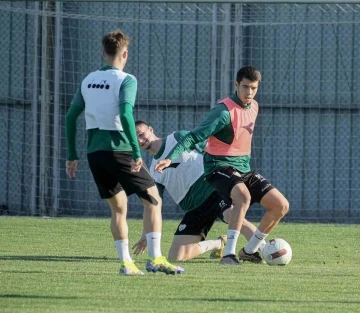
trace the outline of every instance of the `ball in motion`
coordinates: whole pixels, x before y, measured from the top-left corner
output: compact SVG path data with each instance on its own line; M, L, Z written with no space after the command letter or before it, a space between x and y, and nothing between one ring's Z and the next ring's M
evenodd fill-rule
M266 243L262 252L263 256L264 259L267 264L273 266L273 265L284 266L288 264L291 261L292 257L292 251L291 247L288 242L282 239L278 238L274 239L272 239Z

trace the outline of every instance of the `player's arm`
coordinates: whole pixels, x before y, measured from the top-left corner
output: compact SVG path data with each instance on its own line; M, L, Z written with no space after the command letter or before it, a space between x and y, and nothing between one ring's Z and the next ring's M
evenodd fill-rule
M224 104L219 104L209 112L203 121L194 129L185 135L175 146L166 157L164 160L160 160L155 167L155 171L156 170L161 173L163 169L169 166L173 160L174 160L184 152L189 150L193 146L194 146L198 143L203 142L211 136L216 134L220 131L230 123L230 116L228 110Z
M135 123L133 115L133 108L134 108L137 91L137 82L135 78L131 76L127 76L122 83L119 93L120 120L123 127L124 132L127 137L132 148L132 156L133 160L141 159L141 155L140 150L137 139L136 132Z
M189 148L188 152L195 149L196 150L200 153L203 153L205 149L207 142L207 140L197 143ZM180 130L175 132L174 131L174 136L178 143L187 133L188 135L189 131L185 130Z
M66 117L65 122L66 142L68 151L68 155L67 160L79 160L77 153L76 148L76 142L77 120L78 118L83 111L85 107L85 103L83 97L81 93L81 89L79 88L76 93L71 103L68 111Z
M67 174L70 178L74 178L78 168L78 157L76 147L76 140L77 120L79 116L85 108L85 103L83 97L81 93L81 89L79 88L76 93L70 105L70 107L67 113L65 121L66 145L67 145L68 153L67 160L65 165Z

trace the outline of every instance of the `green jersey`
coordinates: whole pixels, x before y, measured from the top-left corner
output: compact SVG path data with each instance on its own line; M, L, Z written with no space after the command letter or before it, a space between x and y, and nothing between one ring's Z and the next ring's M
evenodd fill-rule
M202 152L206 142L190 148L195 148L184 152L179 157L174 160L173 165L164 170L162 174L155 171L154 168L158 160L163 158L189 131L178 131L164 138L160 149L153 159L150 168L150 172L154 179L158 187L160 195L162 195L165 188L168 191L170 195L183 211L188 212L197 208L208 199L209 196L215 191L212 186L205 181L203 174L203 157Z
M87 153L91 153L97 151L116 151L120 152L129 151L133 151L133 159L141 158L140 150L138 145L134 120L133 115L133 109L137 92L137 82L135 77L120 70L112 66L106 66L100 70L89 74L83 81L80 88L77 91L72 101L66 117L66 135L68 150L68 160L74 160L78 159L76 148L76 121L80 114L85 110L86 125L88 138Z
M190 147L199 142L202 142L211 136L215 136L219 140L225 142L223 143L231 144L234 138L234 133L231 122L230 114L225 104L220 103L213 108L207 115L200 125L185 135L166 157L173 161L175 159ZM227 167L231 166L235 168L240 172L245 173L250 172L250 155L240 156L217 156L206 153L204 155L204 176L209 175L217 169L223 167ZM250 108L250 105L244 106L239 100L235 92L230 98L240 106L243 108Z

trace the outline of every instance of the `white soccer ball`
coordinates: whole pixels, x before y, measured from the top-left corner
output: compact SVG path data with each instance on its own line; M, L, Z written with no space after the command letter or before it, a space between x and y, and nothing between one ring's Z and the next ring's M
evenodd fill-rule
M264 247L262 252L263 258L267 264L272 266L275 265L284 266L288 264L291 260L292 258L292 250L290 245L285 240L278 238L274 239L272 239L266 243Z

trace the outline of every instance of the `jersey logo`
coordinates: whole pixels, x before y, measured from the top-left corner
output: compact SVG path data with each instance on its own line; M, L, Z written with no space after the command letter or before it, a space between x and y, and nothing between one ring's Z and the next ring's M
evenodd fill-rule
M253 132L253 129L254 123L253 122L249 123L249 124L245 126L242 126L240 127L245 129L249 132L250 136Z
M93 79L92 83L90 83L86 86L90 89L91 88L101 89L105 88L106 90L110 88L110 86L107 82L106 84L106 80L101 80L99 84L99 81L97 84Z
M180 224L178 228L180 232L181 231L182 231L186 228L186 224Z

